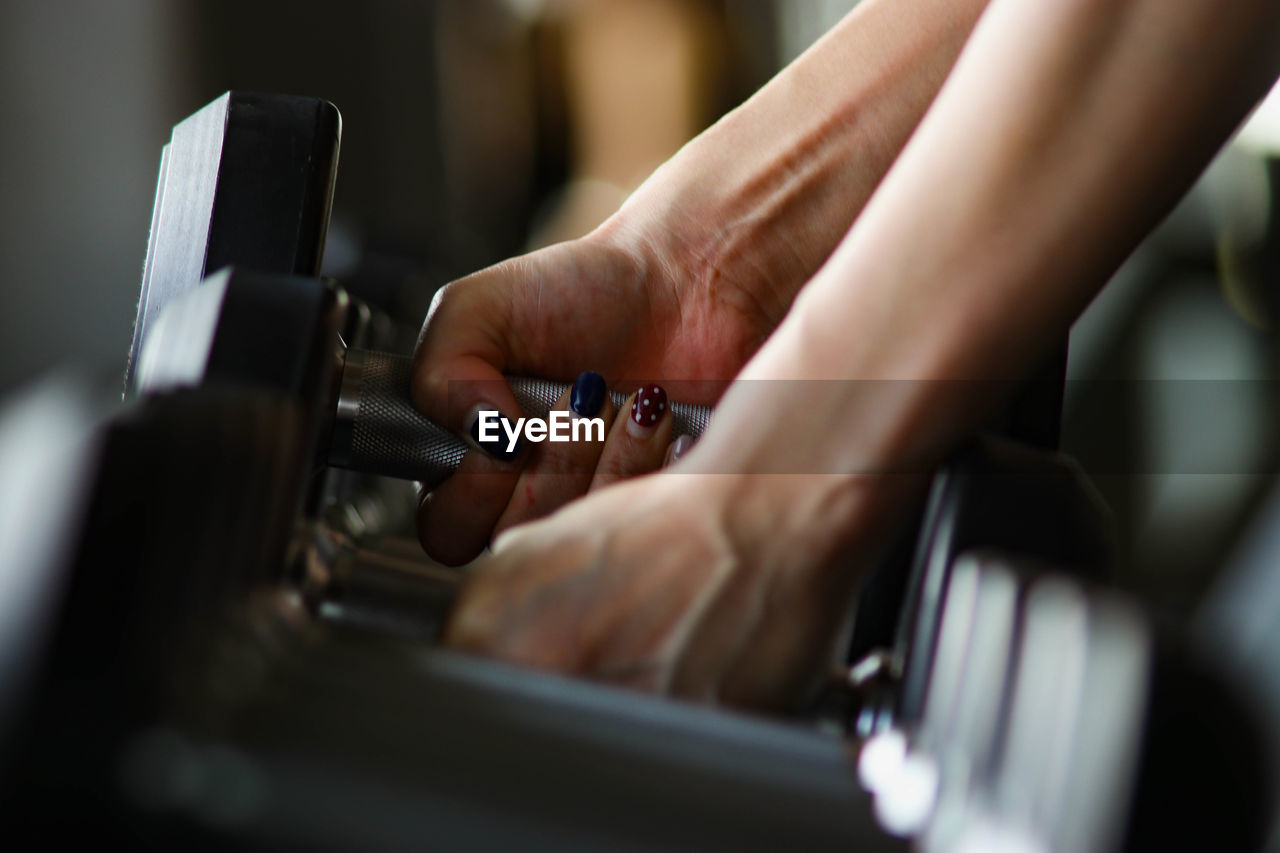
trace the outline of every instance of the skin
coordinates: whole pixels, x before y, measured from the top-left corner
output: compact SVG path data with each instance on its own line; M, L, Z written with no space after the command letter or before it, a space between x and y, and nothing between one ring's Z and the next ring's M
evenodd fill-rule
M571 381L585 369L601 373L611 386L630 390L645 381L660 381L685 402L712 404L785 316L796 294L834 249L929 105L964 43L982 5L978 0L870 0L741 107L694 140L650 177L619 211L592 234L497 265L447 286L437 295L420 337L415 359L414 401L427 416L464 434L467 416L477 404L518 416L518 406L500 377L505 373ZM517 487L521 471L469 453L457 475L422 499L419 533L427 552L447 563L463 563L477 556L497 531L549 513L564 503L565 484L538 474L590 468L600 448L578 448L569 460L544 443L522 469L534 475L534 500ZM601 465L614 465L620 454L605 453Z
M1090 0L993 0L969 36L982 4L869 0L772 84L661 167L617 215L589 237L478 274L446 290L427 321L418 352L415 400L429 416L462 417L447 405L448 378L491 379L501 371L567 378L593 368L611 381L736 378L718 402L716 420L695 448L662 475L633 478L561 506L566 492L510 510L518 472L477 457L424 501L419 526L428 551L468 559L497 526L493 554L476 565L450 621L446 642L478 653L707 701L776 706L794 700L821 665L858 580L936 463L1001 401L1001 393L1043 355L1132 248L1188 185L1274 78L1279 7L1265 0ZM514 412L514 402L485 383L486 402Z

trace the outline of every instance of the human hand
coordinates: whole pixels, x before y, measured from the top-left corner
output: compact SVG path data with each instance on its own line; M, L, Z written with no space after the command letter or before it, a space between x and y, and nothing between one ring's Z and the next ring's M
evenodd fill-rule
M568 505L549 517L506 532L495 541L494 550L471 568L444 635L446 645L516 663L700 701L766 707L792 705L823 671L859 572L844 547L845 537L815 528L814 521L832 515L817 508L857 501L857 486L847 479L823 477L745 478L668 473L632 480Z
M901 2L867 3L742 105L692 140L647 180L612 218L592 234L490 268L451 285L441 293L425 325L417 351L412 398L425 415L463 435L476 404L516 416L517 404L500 378L503 372L570 381L584 371L595 371L616 387L683 380L672 396L696 403L710 404L787 313L798 290L825 262L918 124L986 0L911 0L904 12ZM560 459L559 469L575 475L540 477L555 470L551 445L539 445L521 461L526 472L472 452L456 475L423 498L418 533L427 551L444 562L459 563L476 556L496 530L546 514L589 486L589 458ZM627 460L633 472L648 468L622 447L614 459Z
M709 266L687 244L636 238L616 221L587 237L553 246L479 272L443 288L433 304L418 344L412 393L416 405L431 418L465 435L478 406L518 418L520 409L502 377L506 374L570 380L588 370L600 374L609 386L625 388L656 380L673 387L683 401L710 404L783 316L790 299L777 297L774 282ZM417 517L423 547L440 561L456 565L474 558L498 531L546 514L591 488L659 467L673 438L669 415L645 430L616 428L613 407L605 398L600 411L583 413L604 418L609 441L530 445L516 460L503 461L476 450L470 450L455 475L422 497Z
M902 438L900 417L882 417L884 410L901 411L921 383L786 381L810 348L803 330L787 321L724 394L712 424L694 448L663 473L636 478L585 497L545 518L506 532L494 542L494 552L472 566L451 614L444 641L457 648L522 664L703 701L776 708L802 698L813 677L821 673L857 582L894 536L899 509L919 497L937 450Z

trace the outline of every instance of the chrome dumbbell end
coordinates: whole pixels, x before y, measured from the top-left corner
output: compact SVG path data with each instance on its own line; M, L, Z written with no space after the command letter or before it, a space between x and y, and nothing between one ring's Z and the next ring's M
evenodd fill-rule
M341 372L329 456L330 465L359 471L431 483L445 479L457 469L468 446L453 433L423 416L413 405L409 394L412 360L407 357L371 351L348 350ZM516 377L507 381L527 417L545 418L569 385L545 380ZM678 402L671 405L676 434L700 435L710 420L711 408ZM622 407L627 395L615 391L611 396L616 407Z

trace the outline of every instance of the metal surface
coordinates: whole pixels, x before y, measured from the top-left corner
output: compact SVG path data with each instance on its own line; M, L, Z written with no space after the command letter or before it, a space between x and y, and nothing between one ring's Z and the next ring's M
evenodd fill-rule
M1088 647L1084 666L1083 701L1077 710L1070 772L1052 794L1061 802L1050 830L1052 848L1066 852L1116 849L1122 845L1136 780L1144 725L1149 711L1149 686L1154 648L1150 627L1135 607L1115 597L1097 596L1090 602Z
M1116 597L994 554L964 554L951 572L921 724L883 733L867 745L859 765L865 783L876 799L876 815L888 831L915 836L916 849L927 852L984 850L1102 851L1122 849L1130 803L1138 786L1139 759L1144 751L1143 725L1148 713L1154 650L1150 625L1140 611ZM930 787L912 786L911 762L930 771ZM1158 757L1176 757L1164 742L1154 748Z
M1060 577L1046 577L1032 584L1026 598L1022 639L1015 681L1010 692L1006 738L1001 759L989 790L973 792L967 824L956 828L960 837L978 827L998 826L1047 850L1067 853L1114 850L1121 846L1129 803L1134 790L1152 661L1151 630L1139 612L1110 595L1088 595L1077 585Z
M414 407L409 396L412 359L389 354L349 350L346 357L337 405L329 461L335 466L428 483L438 483L457 469L468 446L453 433L429 420ZM526 378L509 378L510 387L527 416L543 418L568 386L562 383ZM675 420L675 434L701 435L711 416L710 408L675 402L670 407ZM610 394L616 406L621 407L627 395L615 392Z
M310 610L326 621L425 642L436 640L463 579L463 573L430 561L416 541L361 543L322 524L300 525L292 547L291 577L301 578L301 590Z
M74 545L69 533L81 526L89 498L87 478L98 462L100 437L94 430L101 415L88 385L68 377L53 378L9 401L0 411L0 545L0 782L4 782L5 761L15 735L13 729L36 679L57 601L65 587Z
M1072 768L1073 751L1082 733L1077 719L1087 698L1083 692L1089 638L1089 612L1084 593L1076 586L1054 578L1037 585L1028 595L1017 674L1012 690L1003 761L993 786L999 811L1008 819L1046 835L1059 817L1065 785Z
M206 250L226 121L228 93L174 127L170 142L163 147L134 334L125 378L126 392L133 387L142 342L164 306L173 295L194 286L204 275Z
M336 172L341 123L337 109L326 101L309 98L230 91L174 127L170 142L163 148L134 334L125 379L126 395L132 393L140 350L159 313L173 297L195 288L205 274L231 264L261 272L313 276L319 273Z
M920 736L921 747L942 753L957 751L963 755L960 784L968 784L967 774L985 773L999 737L1000 705L1008 676L1010 651L1014 638L1018 586L1013 570L993 559L964 554L954 568L939 637L939 644L926 701L924 723Z
M905 661L902 688L897 714L902 722L913 723L920 718L952 567L960 554L972 550L994 550L1011 557L1048 563L1056 568L1090 580L1099 580L1107 574L1115 552L1109 514L1075 463L1067 457L1030 450L1006 441L983 437L960 452L941 469L932 483L894 646Z

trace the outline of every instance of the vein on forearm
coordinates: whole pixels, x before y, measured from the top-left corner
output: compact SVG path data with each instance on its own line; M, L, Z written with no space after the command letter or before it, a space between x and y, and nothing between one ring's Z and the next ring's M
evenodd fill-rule
M768 103L767 110L750 101L743 111L746 119L739 128L733 115L725 119L726 129L759 141L767 156L742 160L743 170L727 185L729 193L710 239L711 270L747 270L763 279L777 319L788 309L796 291L824 262L892 164L950 70L985 0L898 0L892 3L873 0L864 4L753 100Z
M709 298L736 298L747 290L756 304L747 307L780 321L797 291L829 255L904 144L954 62L985 0L867 0L810 50L746 102L689 145L636 194L637 206L651 213L656 207L665 239L677 244L676 254L701 270Z

